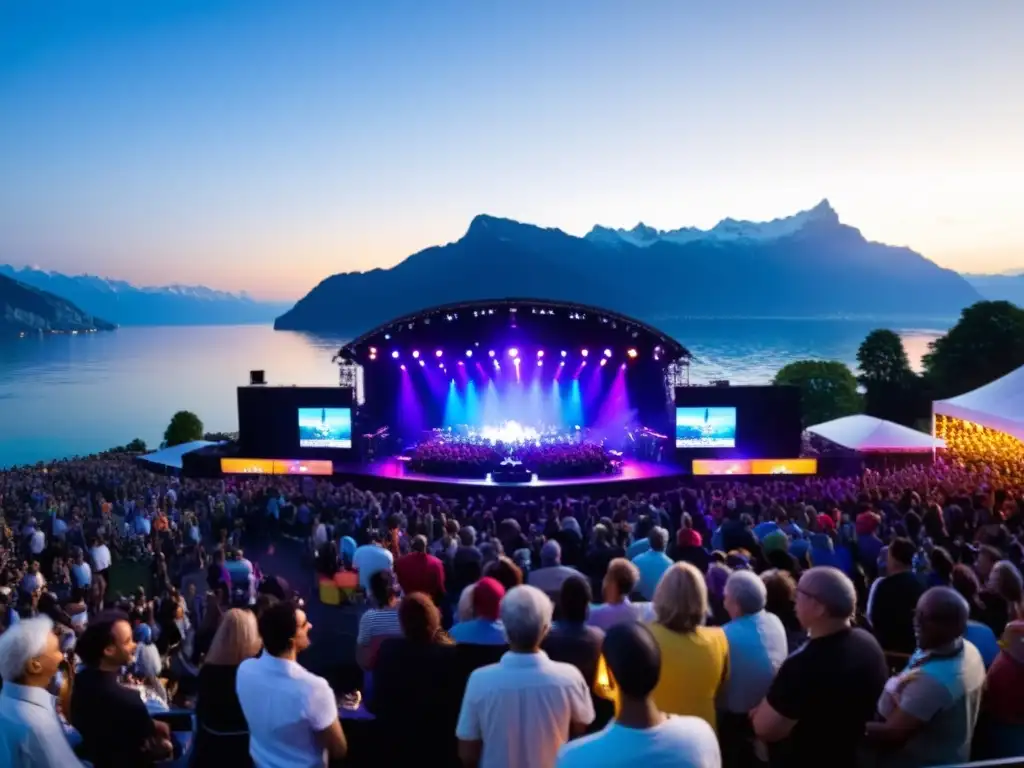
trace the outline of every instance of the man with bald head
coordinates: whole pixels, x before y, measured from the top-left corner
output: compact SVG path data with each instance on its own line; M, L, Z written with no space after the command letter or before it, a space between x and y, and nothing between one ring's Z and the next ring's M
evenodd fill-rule
M750 713L756 738L768 745L770 765L797 768L826 765L832 768L854 768L864 736L866 723L873 718L877 701L888 675L884 652L871 634L850 626L856 610L856 592L850 579L835 567L813 567L802 575L797 588L796 611L800 623L808 633L808 641L785 660L763 701Z
M918 648L905 670L889 680L878 702L878 712L884 721L868 724L868 737L878 751L878 766L926 766L961 763L970 760L972 738L981 702L986 673L980 652L963 638L969 616L969 605L959 593L949 587L935 587L925 592L918 601L914 617Z

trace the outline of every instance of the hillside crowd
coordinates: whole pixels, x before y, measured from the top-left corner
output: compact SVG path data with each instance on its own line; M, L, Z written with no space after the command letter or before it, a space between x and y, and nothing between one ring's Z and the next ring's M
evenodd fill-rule
M519 499L513 494L443 498L366 492L327 480L255 476L208 480L155 476L119 454L0 472L0 628L0 764L15 766L136 766L183 757L161 712L194 705L197 724L187 752L194 766L311 766L324 760L380 765L615 766L635 762L679 766L933 766L1024 752L1024 477L1011 465L938 463L855 477L710 482L628 497ZM346 594L362 607L354 658L364 674L360 692L337 691L295 661L311 643L309 615L282 579L264 578L240 547L250 539L285 534L308 543L321 578L351 585ZM147 587L120 590L115 572L127 562L149 574Z

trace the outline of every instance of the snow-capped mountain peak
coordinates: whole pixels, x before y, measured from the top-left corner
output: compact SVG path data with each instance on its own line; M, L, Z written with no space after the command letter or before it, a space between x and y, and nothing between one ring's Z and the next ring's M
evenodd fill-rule
M646 247L661 241L679 244L701 240L728 241L744 240L755 241L768 241L792 235L812 225L839 225L839 217L826 198L814 207L787 217L779 218L765 222L755 222L725 218L709 230L704 230L694 227L685 227L673 230L660 230L641 223L629 230L596 226L585 236L589 241L609 244L627 243L640 247Z

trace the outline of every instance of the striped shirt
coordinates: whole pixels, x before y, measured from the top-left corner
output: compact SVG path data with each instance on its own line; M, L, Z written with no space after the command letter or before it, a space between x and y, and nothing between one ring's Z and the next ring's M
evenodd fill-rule
M367 645L378 639L388 637L399 637L403 634L396 606L392 608L378 609L372 608L367 610L360 618L357 640L357 645Z

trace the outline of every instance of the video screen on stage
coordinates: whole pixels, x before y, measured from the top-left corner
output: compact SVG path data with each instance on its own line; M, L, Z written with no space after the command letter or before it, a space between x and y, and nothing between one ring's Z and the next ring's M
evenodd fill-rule
M352 413L350 408L309 408L303 407L298 409L299 448L317 448L352 449Z
M676 411L676 448L734 448L736 444L737 409L733 407L678 407Z

